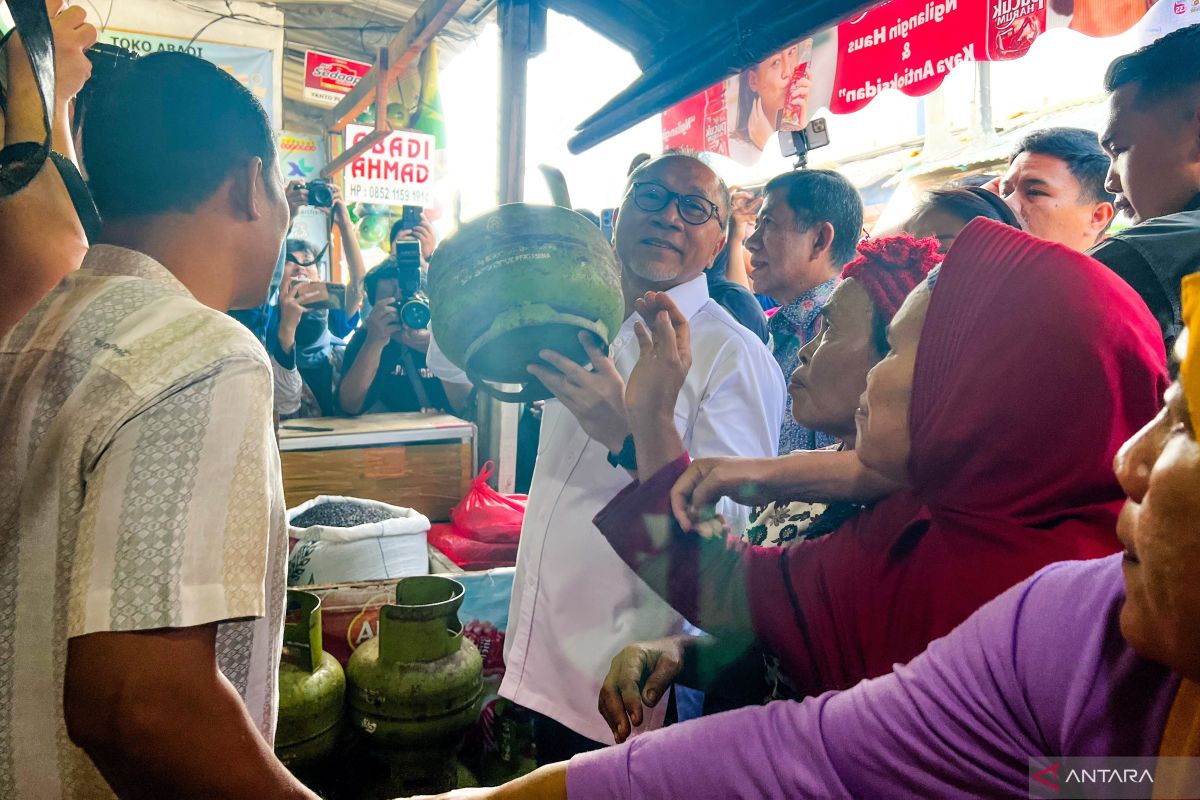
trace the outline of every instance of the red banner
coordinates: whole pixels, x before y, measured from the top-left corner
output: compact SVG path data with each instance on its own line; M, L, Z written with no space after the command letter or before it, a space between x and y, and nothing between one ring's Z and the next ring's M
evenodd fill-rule
M934 91L950 71L964 62L1013 59L1022 56L1046 27L1046 0L943 0L934 3L923 0L894 0L838 27L839 48L834 89L829 105L831 113L845 114L858 110L885 89L896 89L914 97Z
M683 147L725 154L744 164L754 164L776 129L804 126L810 109L826 107L834 114L856 112L885 90L895 89L914 97L934 91L954 68L966 62L1011 60L1022 57L1047 27L1067 27L1092 36L1108 36L1123 32L1138 22L1154 4L1154 0L1054 0L1055 15L1049 13L1047 0L892 0L838 26L785 49L732 78L667 110L663 115L664 148ZM1177 17L1199 0L1161 0L1173 4Z

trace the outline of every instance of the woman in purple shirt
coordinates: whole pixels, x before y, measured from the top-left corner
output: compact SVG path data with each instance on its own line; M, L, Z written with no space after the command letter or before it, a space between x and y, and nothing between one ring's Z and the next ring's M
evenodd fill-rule
M1128 498L1117 527L1125 552L1102 560L1056 563L993 600L918 657L888 675L798 703L784 701L725 713L633 738L628 743L548 766L503 787L451 793L454 798L716 798L1069 796L1067 792L1103 791L1106 787L1073 783L1065 759L1087 757L1200 756L1200 638L1195 627L1200 611L1200 274L1184 280L1184 316L1195 335L1162 412L1120 450L1114 466ZM1200 775L1167 775L1159 769L1153 787L1135 772L1145 796L1198 796Z

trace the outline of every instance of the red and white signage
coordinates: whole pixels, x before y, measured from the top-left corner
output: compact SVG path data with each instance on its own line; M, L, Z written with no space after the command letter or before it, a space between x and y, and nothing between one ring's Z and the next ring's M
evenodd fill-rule
M1168 0L1172 5L1151 0L1075 0L1065 4L1071 12L1050 15L1047 0L889 0L806 41L781 50L741 73L664 111L662 118L664 148L683 147L725 154L742 163L754 164L776 129L786 99L795 96L802 113L826 107L833 114L848 114L864 107L885 90L894 89L913 97L932 93L955 67L968 62L1016 60L1027 53L1036 39L1051 27L1065 27L1092 36L1111 36L1132 28L1151 8L1179 17L1193 5L1200 14L1200 0ZM799 64L807 64L804 74L824 77L824 81L789 79ZM1180 22L1158 24L1163 32L1180 26ZM803 54L811 44L811 56Z
M396 131L346 167L343 175L346 201L393 205L431 206L433 201L435 139L433 135L411 131ZM347 149L358 142L374 129L368 126L348 124L345 131L345 145Z
M331 107L337 104L372 68L371 64L343 58L315 51L307 51L305 62L305 79L303 93L304 100Z

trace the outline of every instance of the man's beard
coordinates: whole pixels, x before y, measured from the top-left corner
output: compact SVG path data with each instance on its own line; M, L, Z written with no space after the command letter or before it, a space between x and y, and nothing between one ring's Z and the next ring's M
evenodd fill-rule
M684 273L683 264L673 266L660 263L644 264L637 260L632 260L628 267L631 272L643 280L658 284L675 281Z

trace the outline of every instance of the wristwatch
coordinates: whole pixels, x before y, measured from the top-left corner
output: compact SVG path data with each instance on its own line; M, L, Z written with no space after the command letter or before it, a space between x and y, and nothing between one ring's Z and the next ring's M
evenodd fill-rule
M624 440L621 449L617 452L609 452L607 459L611 466L615 468L620 467L630 470L636 470L637 466L636 453L634 439L632 435L628 435Z

